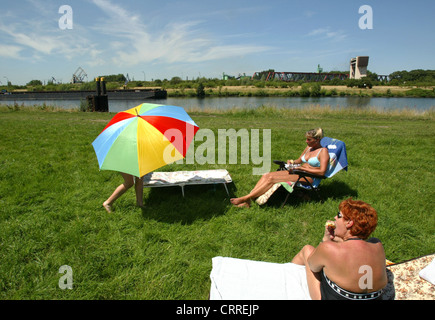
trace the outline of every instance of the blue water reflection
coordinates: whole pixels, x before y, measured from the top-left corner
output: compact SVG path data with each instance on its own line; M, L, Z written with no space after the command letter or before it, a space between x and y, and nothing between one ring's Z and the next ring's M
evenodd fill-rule
M332 108L346 108L350 107L359 108L372 108L380 110L408 109L420 111L428 110L435 107L435 98L400 98L347 96L345 97L244 97L219 97L199 99L197 98L171 98L154 100L150 99L138 101L132 100L109 100L109 112L118 112L132 108L144 102L181 106L187 109L204 110L222 110L236 108L253 109L263 106L282 108L296 108L301 109L310 106L328 106ZM56 106L67 109L80 108L80 100L15 100L9 101L1 101L0 104L16 104L27 106L39 105Z

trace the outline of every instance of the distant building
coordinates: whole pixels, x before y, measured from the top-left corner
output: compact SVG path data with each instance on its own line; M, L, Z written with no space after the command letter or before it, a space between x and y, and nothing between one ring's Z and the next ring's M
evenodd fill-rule
M367 65L368 67L369 56L357 56L356 58L352 58L350 61L350 69L349 78L352 79L359 79L367 76Z

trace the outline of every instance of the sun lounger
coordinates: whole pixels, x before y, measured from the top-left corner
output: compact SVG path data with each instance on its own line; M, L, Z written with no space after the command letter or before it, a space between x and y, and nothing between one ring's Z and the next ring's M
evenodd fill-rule
M324 137L321 141L322 147L327 148L330 158L327 171L326 170L325 176L322 176L311 174L301 170L293 169L293 173L299 175L298 179L295 183L285 182L277 183L273 186L265 193L263 195L256 199L256 203L260 205L265 204L274 192L281 186L285 188L288 192L288 193L282 205L284 206L295 187L307 190L314 190L319 197L318 190L320 183L323 179L330 178L343 169L347 171L348 166L347 157L346 146L344 142L339 140L328 137ZM273 161L281 167L277 170L287 170L285 163L281 161ZM309 182L306 177L309 177L313 179L313 183Z
M144 176L144 187L163 187L180 186L182 190L182 194L184 198L184 186L189 185L221 184L223 184L229 197L228 189L226 184L231 183L232 181L231 177L227 170L223 169L219 169L217 170L209 170L187 171L163 172L151 172Z

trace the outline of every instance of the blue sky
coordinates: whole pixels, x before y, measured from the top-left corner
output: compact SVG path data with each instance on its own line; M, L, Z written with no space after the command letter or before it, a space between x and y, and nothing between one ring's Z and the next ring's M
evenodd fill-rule
M223 72L230 75L246 74L251 76L254 72L270 69L277 71L315 72L318 64L326 71L337 70L348 70L350 58L360 55L370 55L368 70L381 74L388 74L397 70L435 69L434 55L435 51L435 1L419 0L409 1L375 0L280 0L218 0L148 1L128 0L124 1L104 0L25 0L7 1L1 0L0 25L0 80L4 85L8 79L14 84L24 84L35 78L46 82L53 77L65 84L70 81L75 70L80 66L86 71L89 81L97 76L111 74L127 74L134 80L169 79L175 76L192 79L198 77L221 78ZM370 5L373 15L373 29L363 29L359 28L359 20L364 14L358 12L362 5ZM72 10L72 29L61 29L58 24L64 13L58 13L61 5L69 5Z

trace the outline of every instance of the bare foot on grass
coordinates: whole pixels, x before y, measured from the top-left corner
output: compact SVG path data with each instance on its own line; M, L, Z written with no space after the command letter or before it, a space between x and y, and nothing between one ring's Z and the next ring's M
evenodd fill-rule
M240 198L231 198L230 201L234 206L239 207L249 208L250 206L250 201L245 201L244 199Z
M250 203L246 202L242 202L244 203L241 203L237 205L236 206L240 208L250 208Z
M108 205L106 201L105 203L104 201L103 206L106 210L108 213L112 213L111 206L109 204Z

